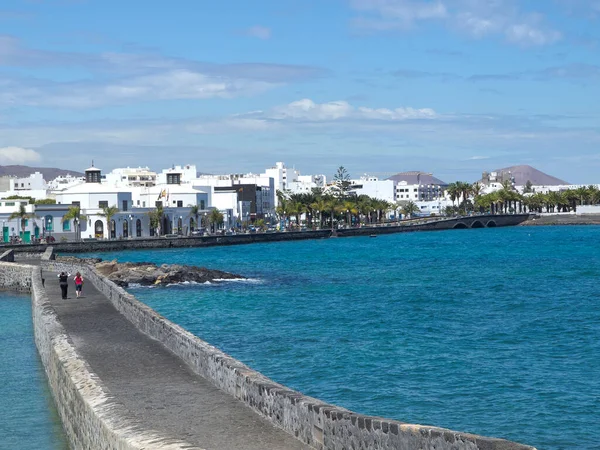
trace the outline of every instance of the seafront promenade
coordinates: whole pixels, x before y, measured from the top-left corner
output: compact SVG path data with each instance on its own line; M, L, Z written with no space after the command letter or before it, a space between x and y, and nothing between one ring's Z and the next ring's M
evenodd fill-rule
M500 439L489 438L428 426L412 425L376 417L363 416L303 395L275 383L166 320L84 264L75 266L62 264L49 249L42 258L25 255L14 262L0 262L0 283L7 287L17 279L20 289L31 289L36 340L65 429L73 448L174 449L340 449L344 448L389 449L435 448L440 449L532 450L531 447ZM62 301L57 280L57 270L82 270L86 281L83 298L77 299L71 285L68 299Z
M137 249L182 248L219 246L316 239L323 239L333 237L349 237L427 231L439 231L455 229L490 228L520 225L529 218L530 214L506 214L504 215L478 215L447 218L435 217L421 218L373 226L301 231L291 231L268 233L246 233L227 235L189 236L166 236L151 238L141 238L102 240L87 240L67 242L57 242L50 244L0 245L0 249L14 249L17 253L38 252L43 252L48 248L53 248L56 252L67 253L79 253Z

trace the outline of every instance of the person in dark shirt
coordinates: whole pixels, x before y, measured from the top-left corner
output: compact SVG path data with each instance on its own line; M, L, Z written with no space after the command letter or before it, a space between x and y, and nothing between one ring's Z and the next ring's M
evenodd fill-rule
M68 285L68 279L71 275L66 272L63 271L58 275L60 288L61 288L62 299L67 299Z

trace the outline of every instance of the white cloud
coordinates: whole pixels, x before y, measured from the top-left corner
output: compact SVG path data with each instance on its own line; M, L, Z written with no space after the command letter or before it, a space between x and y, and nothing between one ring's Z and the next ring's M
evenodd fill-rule
M260 26L253 26L246 30L245 34L249 36L264 40L267 40L271 38L271 33L272 35L271 29L266 27Z
M42 159L40 154L34 150L22 148L20 147L10 146L8 147L0 147L0 161L4 164L25 164L38 162Z
M429 108L418 109L407 107L393 109L381 108L376 109L365 107L356 107L345 101L335 101L319 104L310 99L303 99L288 104L284 106L274 108L273 112L267 113L267 117L278 120L333 121L343 119L380 120L394 121L412 119L429 119L437 117L435 111Z
M211 76L188 70L181 69L128 78L100 83L63 83L10 79L0 80L0 105L54 107L74 109L92 108L110 105L117 105L141 101L189 99L194 100L213 98L230 98L255 95L280 85L279 83L223 76Z
M508 42L526 46L539 46L551 44L563 38L561 33L546 26L543 22L543 16L537 12L524 11L517 0L443 0L427 1L405 0L349 0L352 8L363 13L354 21L357 26L378 30L405 29L417 26L419 23L437 21L452 29L477 39L495 35L504 37Z
M440 1L433 2L417 0L351 0L352 7L360 11L373 12L380 15L385 19L393 22L388 22L389 26L394 22L398 27L408 28L414 24L417 20L440 19L446 17L448 12L446 6ZM374 21L370 24L377 25Z
M0 35L0 66L15 67L75 67L89 72L83 81L58 82L23 76L0 75L0 106L34 106L68 108L89 108L143 101L220 98L230 98L254 95L293 82L299 82L324 76L327 72L319 67L285 64L252 63L214 64L154 54L104 53L96 54L72 53L33 49L24 45L22 41L11 36ZM266 37L269 29L258 27L251 29L256 36Z

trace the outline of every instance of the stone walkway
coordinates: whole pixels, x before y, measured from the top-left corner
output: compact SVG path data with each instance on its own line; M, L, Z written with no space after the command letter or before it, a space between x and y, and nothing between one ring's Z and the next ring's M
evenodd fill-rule
M102 381L108 391L131 412L131 417L146 425L150 429L165 433L207 450L259 450L312 449L271 424L236 399L215 387L202 377L195 374L177 357L159 343L140 332L116 310L108 300L88 282L84 287L84 297L77 300L72 276L69 282L68 299L62 301L56 273L44 271L45 285L50 300L78 352L89 364L92 370Z

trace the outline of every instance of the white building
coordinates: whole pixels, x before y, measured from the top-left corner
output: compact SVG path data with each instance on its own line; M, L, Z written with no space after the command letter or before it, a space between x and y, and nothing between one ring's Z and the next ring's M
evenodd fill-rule
M415 171L399 173L387 179L395 182L395 201L403 202L414 201L412 202L423 201L436 201L444 198L444 191L448 184L429 173Z
M52 180L48 182L47 187L51 194L56 191L61 191L82 183L85 181L85 177L75 177L68 174L65 176L59 176Z
M261 176L273 178L274 182L275 191L288 191L293 194L304 193L310 193L313 188L325 188L327 185L327 179L325 175L302 175L294 168L287 168L283 162L276 162L275 166L267 169ZM275 206L277 206L277 198L275 193Z
M194 182L197 178L197 174L196 165L188 165L182 166L173 166L168 169L163 169L162 172L157 175L157 184L175 184L190 183ZM175 177L178 179L177 183L173 182Z
M131 168L127 167L128 168L118 168L114 169L109 173L107 174L105 179L108 184L119 186L136 187L148 187L156 185L157 181L157 174L146 167Z
M3 177L3 183L1 183L3 187L2 194L3 197L19 196L24 197L31 197L39 200L47 198L47 187L42 175L39 171L26 177Z
M357 196L366 195L372 198L386 201L392 203L396 202L395 195L395 184L393 180L380 180L376 177L366 175L357 180L351 180L350 192L354 192Z

